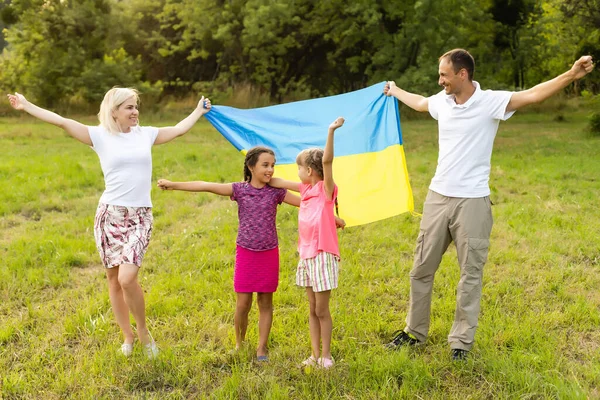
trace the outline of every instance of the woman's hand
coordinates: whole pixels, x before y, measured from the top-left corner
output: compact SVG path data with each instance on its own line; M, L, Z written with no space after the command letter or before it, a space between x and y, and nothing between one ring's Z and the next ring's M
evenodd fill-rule
M198 104L197 108L198 108L201 110L202 114L203 115L209 112L210 111L212 106L211 103L210 99L206 98L203 96L202 96Z
M10 94L7 95L8 98L11 105L14 109L22 111L29 103L23 95L17 92L16 91L14 95Z

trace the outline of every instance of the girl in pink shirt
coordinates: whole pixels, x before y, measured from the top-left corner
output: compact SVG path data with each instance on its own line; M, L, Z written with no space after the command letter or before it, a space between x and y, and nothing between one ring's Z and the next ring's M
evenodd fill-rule
M277 178L272 178L269 185L299 192L301 197L298 223L299 231L299 241L298 248L300 259L297 269L296 284L306 289L310 307L309 324L312 352L311 356L301 364L308 366L316 366L330 369L334 364L330 348L332 332L332 320L329 308L330 291L338 286L338 274L340 257L334 212L334 206L337 195L337 187L333 179L332 166L334 155L334 131L343 125L344 119L339 117L329 127L325 149L309 149L301 151L296 159L298 173L301 183L287 181Z

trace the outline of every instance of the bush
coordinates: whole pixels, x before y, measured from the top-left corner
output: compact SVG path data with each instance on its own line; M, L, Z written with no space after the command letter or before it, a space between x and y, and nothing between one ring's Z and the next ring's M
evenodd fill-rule
M590 117L589 126L590 131L593 136L600 136L600 113L596 112Z

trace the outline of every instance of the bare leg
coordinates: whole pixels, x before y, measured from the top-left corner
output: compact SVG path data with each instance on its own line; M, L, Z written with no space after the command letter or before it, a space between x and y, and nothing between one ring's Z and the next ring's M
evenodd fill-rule
M309 328L311 343L312 351L312 355L316 361L320 356L320 346L321 328L319 320L316 313L316 298L314 293L311 287L307 287L306 291L309 302Z
M240 349L244 341L248 325L248 316L252 303L252 297L253 293L243 293L239 292L235 294L237 295L235 316L234 317L234 324L236 339L236 349Z
M142 289L138 281L138 275L139 267L132 264L123 264L119 267L118 276L118 280L123 292L125 302L129 308L129 311L133 314L136 324L138 336L141 343L145 345L151 342L151 340L146 323L145 308L145 303Z
M319 292L314 293L315 301L315 313L319 323L320 329L320 337L322 345L321 357L323 358L332 359L330 347L332 334L332 319L329 307L329 302L331 291L327 291Z
M119 267L117 266L105 270L107 278L109 290L109 296L114 316L124 336L124 343L132 344L134 340L134 335L129 318L129 309L125 301L123 291L118 281Z
M271 330L273 313L273 293L257 293L257 301L259 309L259 342L257 350L257 356L265 356L267 353L268 338Z

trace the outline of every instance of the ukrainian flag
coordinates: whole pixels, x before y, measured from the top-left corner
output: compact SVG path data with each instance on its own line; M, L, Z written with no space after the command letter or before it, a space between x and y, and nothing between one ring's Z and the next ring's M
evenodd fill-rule
M345 124L335 132L333 177L339 188L338 200L340 217L350 226L365 224L414 210L413 198L408 175L402 139L397 100L383 94L384 82L364 89L339 95L261 108L245 110L222 106L214 106L205 116L216 129L242 153L259 144L274 149L276 159L275 176L299 182L295 160L301 150L312 147L324 148L329 125L338 117L345 117Z

